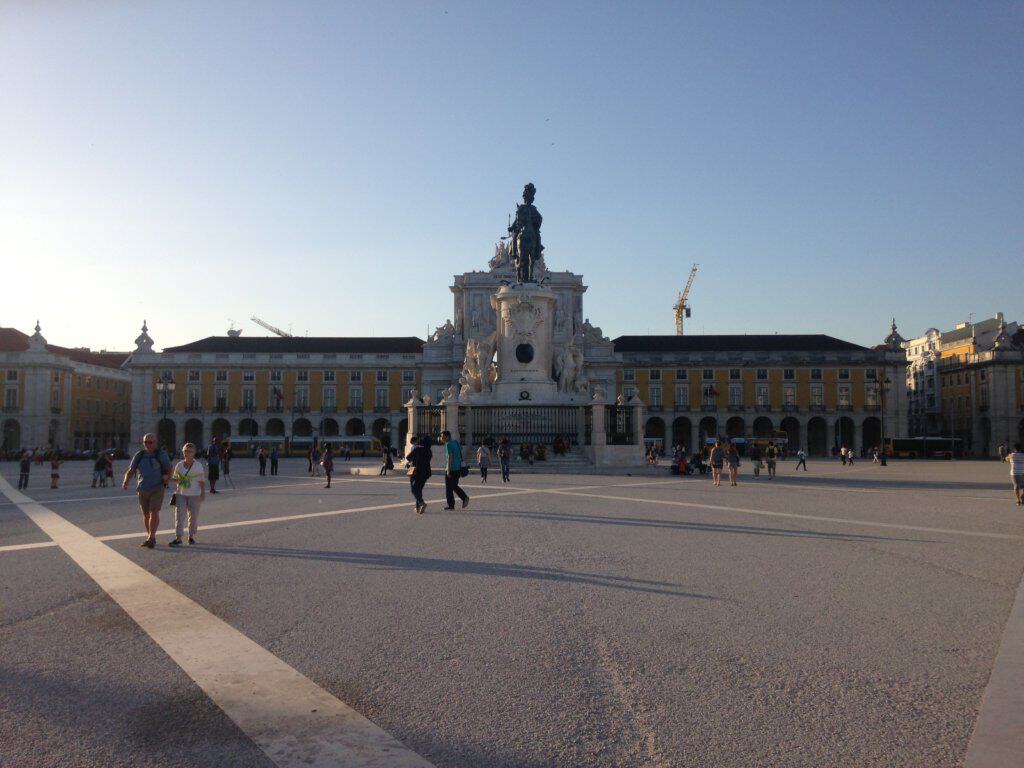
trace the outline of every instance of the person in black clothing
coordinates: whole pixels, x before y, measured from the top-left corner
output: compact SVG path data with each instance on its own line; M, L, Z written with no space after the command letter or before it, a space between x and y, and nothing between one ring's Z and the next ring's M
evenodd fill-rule
M27 452L21 456L19 467L19 477L18 490L27 489L31 464L31 455Z
M411 442L416 446L407 454L406 459L411 486L411 491L415 500L415 513L423 514L427 506L423 498L423 488L431 474L431 467L432 453L429 446L429 438L422 438L418 443L415 439Z

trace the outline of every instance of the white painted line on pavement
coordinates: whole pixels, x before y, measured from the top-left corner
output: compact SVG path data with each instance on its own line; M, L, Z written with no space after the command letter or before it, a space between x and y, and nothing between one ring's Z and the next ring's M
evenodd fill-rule
M983 694L979 713L969 744L963 768L1018 768L1024 764L1024 578L1018 587L988 684Z
M940 528L832 517L780 512L693 502L635 498L603 494L585 493L567 489L565 490L547 490L546 493L613 500L623 502L666 505L690 508L724 511L774 517L816 521L830 523L913 531L917 532L951 534L964 536L1008 540L1024 540L1024 536L1019 535Z
M62 517L14 489L6 480L0 477L0 490L49 536L166 652L279 768L334 768L341 765L353 768L431 768L431 764L255 642L173 588Z
M0 552L4 552L24 550L53 547L57 546L56 542L51 540L51 541L13 545L0 546Z

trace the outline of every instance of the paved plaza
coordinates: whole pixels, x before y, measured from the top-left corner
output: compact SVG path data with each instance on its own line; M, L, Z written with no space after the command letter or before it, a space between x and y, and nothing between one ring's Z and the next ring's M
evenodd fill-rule
M17 464L0 465L0 766L253 766L296 765L405 766L715 766L945 766L976 765L999 765L1005 724L1015 722L1003 690L1020 674L1020 630L1011 614L1024 566L1024 513L1013 504L1005 467L993 462L893 462L887 467L818 460L796 475L793 461L781 462L777 480L753 479L746 464L738 487L714 487L706 477L523 474L504 486L495 472L485 487L474 474L463 482L473 499L466 510L444 511L441 477L427 484L428 514L414 515L406 477L339 476L329 491L296 460L284 461L278 477L258 477L252 460L232 464L234 486L205 501L197 546L169 549L166 531L155 550L145 550L133 492L89 488L87 461L63 466L60 490L49 490L48 471L35 466L26 498L15 492ZM165 505L161 529L174 522Z

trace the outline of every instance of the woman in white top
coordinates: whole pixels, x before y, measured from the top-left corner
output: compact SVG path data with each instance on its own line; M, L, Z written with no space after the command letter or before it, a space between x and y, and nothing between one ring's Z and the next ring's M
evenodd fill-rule
M182 448L183 460L179 461L174 468L172 477L176 483L175 498L176 503L175 518L175 539L168 544L172 547L181 546L184 529L186 511L188 516L188 544L194 544L200 505L205 498L206 480L206 471L204 465L196 459L196 446L192 443L186 443Z
M487 483L488 470L491 456L489 447L485 444L481 444L477 452L477 460L481 476L481 483Z

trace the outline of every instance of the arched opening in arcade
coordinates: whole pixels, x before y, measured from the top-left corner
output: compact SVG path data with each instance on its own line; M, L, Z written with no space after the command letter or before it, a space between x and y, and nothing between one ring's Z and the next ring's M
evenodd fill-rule
M790 416L783 419L780 425L780 429L786 434L787 440L787 450L796 451L804 447L800 443L800 428L799 421L794 417Z
M713 417L703 417L699 424L699 437L702 445L707 438L714 438L718 436L718 428L717 419Z
M292 434L296 437L312 437L312 426L310 421L305 418L299 418L293 422Z
M284 422L278 418L272 418L267 421L266 432L268 436L280 437L285 435Z
M980 441L976 450L978 455L985 456L989 455L990 448L992 441L992 433L991 422L988 417L982 417L979 421L979 435Z
M359 436L365 434L365 425L361 418L352 418L347 421L345 428L345 434L348 436Z
M730 438L745 437L745 420L741 417L735 416L727 419L726 430L726 436Z
M184 430L184 442L191 442L199 448L203 447L203 423L198 419L190 419L185 423Z
M774 427L770 418L764 416L760 416L755 419L753 423L753 437L758 438L770 438L774 437Z
M827 456L830 448L827 443L827 426L825 421L822 417L816 416L809 420L807 428L807 451L810 456Z
M882 432L880 419L876 417L868 417L864 419L862 426L862 443L865 448L870 451L877 447L881 450L882 444Z
M255 419L249 418L244 418L239 425L239 434L242 436L253 437L259 435L258 424Z
M389 421L385 418L378 418L373 421L371 429L374 436L379 439L384 446L390 446L390 430L391 426Z
M2 438L2 449L5 451L18 451L21 447L21 440L20 423L14 419L6 419L3 425Z
M339 425L336 419L332 418L323 418L320 423L320 434L325 437L332 436L339 436Z
M169 419L163 419L158 423L157 430L157 438L158 446L164 449L171 455L177 450L176 427L175 423Z
M213 422L211 430L211 437L222 441L230 437L231 433L230 423L226 419L218 418Z
M673 445L677 445L682 446L686 449L692 451L694 447L690 443L692 436L692 424L689 418L683 417L678 417L673 421L672 430L672 435Z
M399 421L399 449L404 451L404 447L408 439L408 418L404 418Z
M654 446L658 451L663 453L665 448L664 442L665 438L665 423L660 417L650 417L646 422L644 432L645 449Z
M839 447L845 446L848 448L853 448L855 444L855 427L852 418L845 416L838 418L836 424L836 442Z

